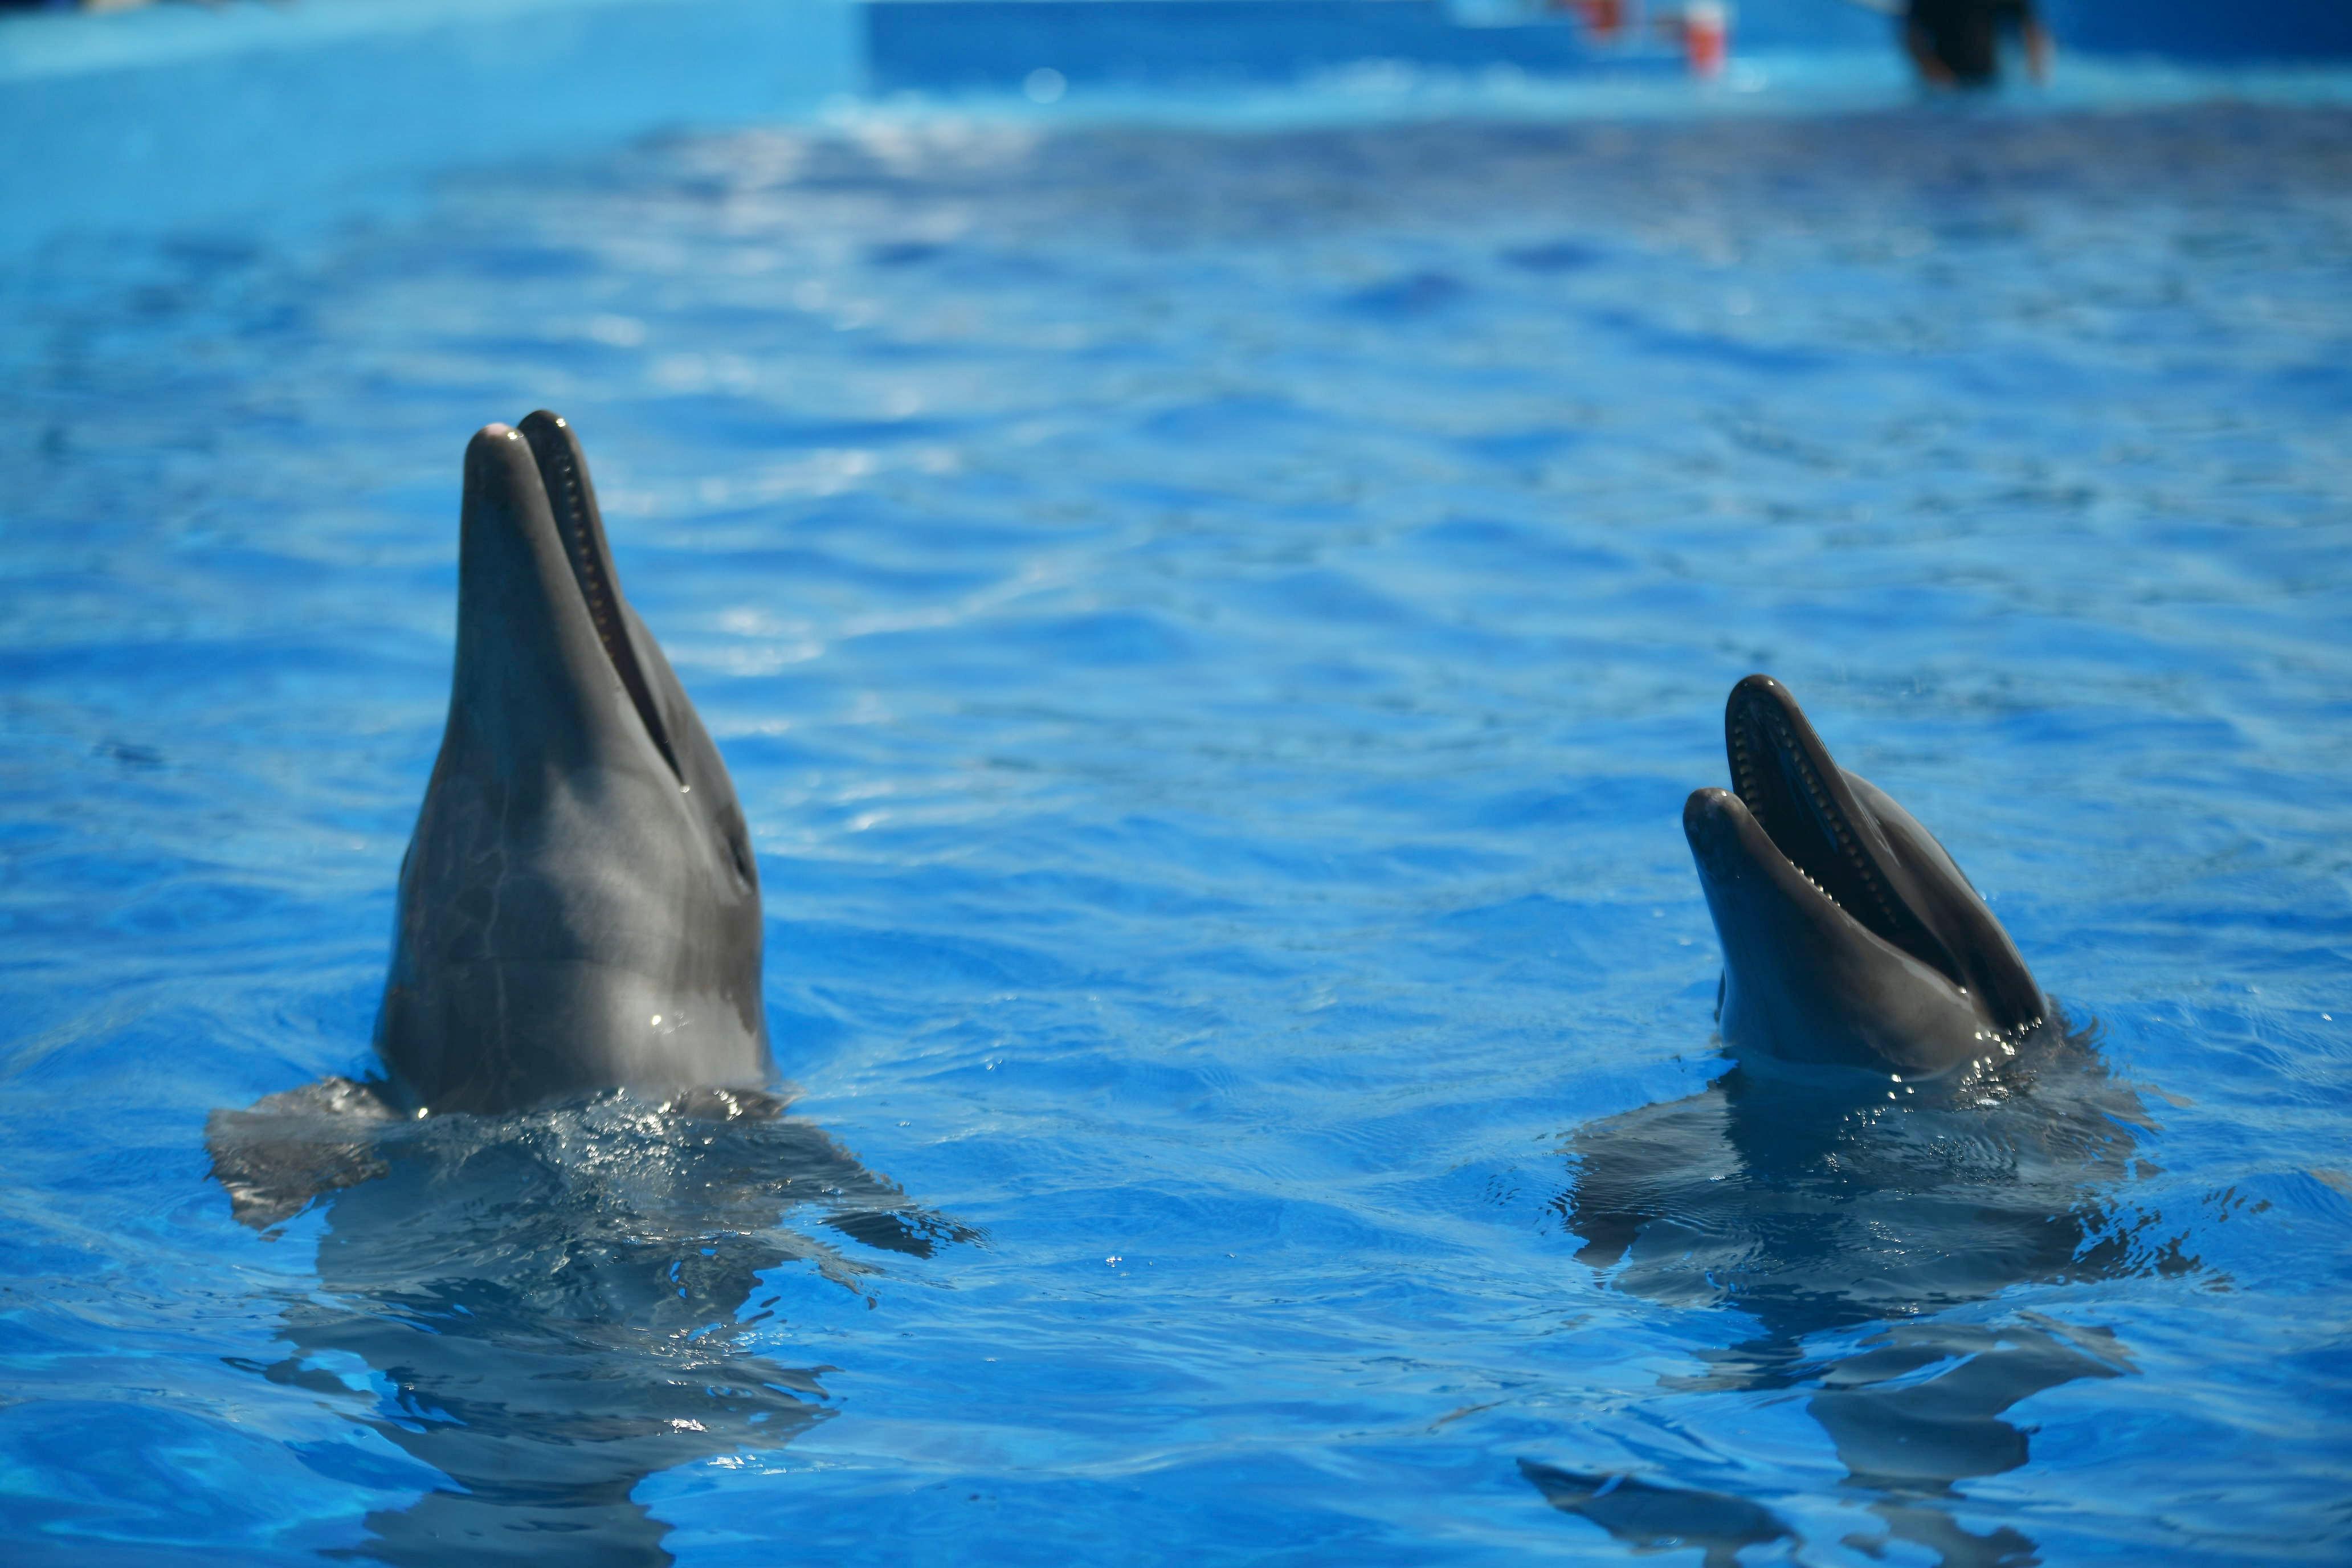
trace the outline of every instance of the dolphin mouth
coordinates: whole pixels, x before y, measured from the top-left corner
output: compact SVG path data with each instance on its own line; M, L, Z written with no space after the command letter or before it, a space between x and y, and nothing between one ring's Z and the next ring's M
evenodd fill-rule
M1811 889L1845 918L1877 938L1937 970L1963 990L1968 983L1955 956L1908 901L1902 886L1908 879L1869 812L1856 800L1843 773L1787 689L1768 676L1751 675L1735 686L1726 710L1726 741L1734 792L1778 853Z
M622 603L597 501L576 435L562 417L543 409L528 416L518 426L531 451L564 553L603 650L655 746L676 778L684 783L683 772L623 614Z

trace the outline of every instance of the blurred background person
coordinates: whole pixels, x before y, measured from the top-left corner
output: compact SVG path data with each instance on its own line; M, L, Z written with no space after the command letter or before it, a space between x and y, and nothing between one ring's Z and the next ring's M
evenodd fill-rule
M2021 39L2029 76L2037 84L2046 80L2052 47L2050 37L2029 0L1908 0L1903 14L1904 44L1923 79L1934 87L1988 87L1999 79L2000 37L2013 30Z

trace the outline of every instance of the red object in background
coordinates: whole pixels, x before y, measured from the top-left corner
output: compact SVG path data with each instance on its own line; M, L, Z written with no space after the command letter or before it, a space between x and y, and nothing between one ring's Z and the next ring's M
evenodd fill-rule
M1683 12L1683 32L1686 58L1692 74L1710 79L1722 73L1727 56L1729 21L1726 8L1716 0L1691 0Z
M1624 30L1628 17L1628 0L1549 0L1551 9L1574 13L1585 31L1596 41L1612 42Z

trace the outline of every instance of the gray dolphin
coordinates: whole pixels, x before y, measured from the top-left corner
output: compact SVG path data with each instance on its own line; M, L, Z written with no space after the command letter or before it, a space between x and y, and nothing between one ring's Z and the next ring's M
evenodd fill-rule
M1726 960L1717 1011L1725 1047L1735 1055L1926 1076L2011 1052L2018 1037L2042 1026L2050 1006L2008 935L1935 837L1882 790L1837 766L1787 689L1760 673L1739 681L1727 700L1725 732L1734 791L1703 787L1687 798L1683 821Z
M513 427L493 423L474 436L465 460L456 662L446 729L401 874L394 953L374 1037L396 1097L413 1110L499 1112L597 1089L758 1089L772 1070L761 990L762 930L757 874L742 815L724 764L656 642L621 595L583 454L569 425L543 410Z
M387 1082L331 1079L209 1116L205 1140L236 1220L266 1232L306 1209L318 1214L318 1289L297 1292L282 1317L289 1356L234 1365L322 1397L441 1477L409 1505L368 1515L366 1542L328 1553L431 1568L454 1561L659 1568L667 1529L634 1495L650 1474L743 1450L779 1447L829 1414L816 1369L779 1365L765 1356L789 1261L855 1290L877 1264L787 1225L803 1215L867 1248L919 1259L978 1234L925 1209L762 1088L772 1072L761 994L761 927L756 870L729 774L657 645L620 595L583 458L566 424L544 412L476 435L465 465L457 658L446 730L401 876L394 957L375 1033Z

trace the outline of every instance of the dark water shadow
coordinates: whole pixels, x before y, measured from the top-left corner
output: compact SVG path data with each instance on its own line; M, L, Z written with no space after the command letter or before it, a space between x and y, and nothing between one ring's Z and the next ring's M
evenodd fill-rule
M1592 1521L1639 1553L1692 1548L1703 1553L1703 1568L1733 1568L1742 1549L1794 1538L1790 1529L1769 1510L1750 1500L1721 1493L1654 1484L1626 1474L1577 1472L1521 1459L1519 1470L1554 1506Z
M236 1363L275 1383L315 1391L348 1415L355 1399L373 1403L357 1419L446 1479L406 1508L369 1514L366 1542L338 1555L401 1565L531 1562L632 1568L670 1563L663 1526L631 1496L649 1475L725 1454L778 1448L828 1415L818 1367L784 1367L751 1349L763 1272L796 1261L854 1290L876 1266L783 1222L788 1215L890 1252L917 1258L975 1234L921 1208L821 1131L765 1096L707 1095L697 1104L656 1105L618 1094L584 1105L508 1117L394 1118L362 1087L333 1079L241 1111L215 1113L207 1142L242 1220L266 1228L316 1200L326 1207L315 1291L284 1310L291 1353L274 1363Z
M1734 1069L1696 1094L1580 1128L1568 1144L1574 1179L1551 1205L1612 1287L1667 1305L1727 1307L1754 1321L1754 1334L1706 1355L1703 1373L1661 1380L1667 1393L1798 1389L1884 1529L1843 1542L1874 1556L1903 1541L1953 1568L2016 1568L2039 1560L2032 1539L2005 1526L1982 1535L1962 1529L1948 1510L1959 1482L2015 1469L2029 1458L2029 1431L2004 1417L2020 1400L2070 1382L2131 1373L2129 1352L2109 1333L2027 1311L1948 1321L1939 1316L2021 1286L2191 1271L2199 1262L2123 1198L2125 1185L2147 1172L2140 1142L2156 1128L2135 1091L2108 1074L2090 1033L2046 1030L1990 1073L1937 1085L1857 1082L1843 1093ZM1549 1501L1590 1519L1637 1551L1679 1544L1726 1564L1746 1547L1796 1534L1758 1503L1724 1494L1523 1463Z

